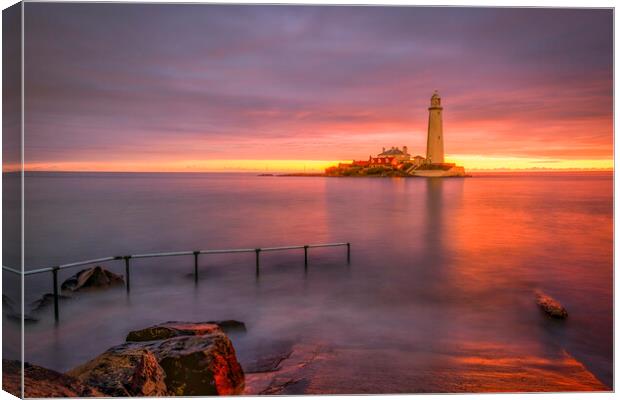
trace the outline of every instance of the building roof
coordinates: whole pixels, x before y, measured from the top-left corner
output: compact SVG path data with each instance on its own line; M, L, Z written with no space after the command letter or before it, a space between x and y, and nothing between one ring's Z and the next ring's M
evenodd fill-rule
M409 153L406 153L402 150L398 148L390 148L392 149L385 150L381 153L377 155L380 156L388 156L405 155Z

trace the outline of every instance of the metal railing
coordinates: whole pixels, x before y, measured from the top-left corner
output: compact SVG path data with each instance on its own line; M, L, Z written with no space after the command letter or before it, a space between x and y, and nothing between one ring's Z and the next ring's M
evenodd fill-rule
M125 284L127 293L130 293L130 260L133 259L163 257L169 257L194 255L194 281L198 284L198 263L199 255L218 254L245 253L255 253L255 271L257 279L260 273L260 252L282 251L300 249L304 249L304 269L307 270L308 266L308 249L314 248L346 246L347 250L347 263L350 263L350 250L351 246L350 242L315 244L273 247L230 249L205 250L170 252L150 253L107 257L75 262L49 267L35 269L22 272L14 268L2 266L3 270L19 275L23 275L24 277L48 272L52 272L52 280L54 303L54 312L55 320L59 321L59 301L58 278L58 271L75 267L95 264L110 261L124 260L125 268Z

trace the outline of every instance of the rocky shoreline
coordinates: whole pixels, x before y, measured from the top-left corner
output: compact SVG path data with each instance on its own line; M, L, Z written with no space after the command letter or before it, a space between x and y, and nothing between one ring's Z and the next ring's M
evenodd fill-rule
M246 331L245 323L233 320L190 322L171 321L129 332L124 343L112 347L89 361L63 373L25 362L25 397L37 398L50 397L129 397L247 395L304 394L312 372L313 363L329 352L325 346L276 342L255 359L248 362L244 371L238 359L234 347L224 331ZM20 362L16 360L3 360L3 389L20 398Z
M409 363L402 363L402 349L360 348L356 346L334 347L326 343L295 343L275 342L255 360L245 363L241 385L236 373L223 373L218 375L224 382L221 393L215 384L206 384L213 375L208 368L194 368L191 363L187 366L176 366L183 372L167 375L168 364L162 366L161 355L140 346L133 348L131 343L113 347L92 360L64 374L26 363L26 397L174 396L178 393L197 393L202 396L223 394L236 395L263 395L437 393L609 391L586 367L561 348L551 349L545 356L530 355L517 347L484 343L472 343L462 347L459 352L443 354L445 365L435 367L429 376L427 368L412 368ZM19 361L4 361L4 389L16 394L19 381ZM375 360L378 369L370 376L361 376L353 366L364 362L369 358ZM413 360L420 356L416 350L407 350L407 359ZM183 381L188 383L188 390L184 386Z
M26 363L25 374L26 384L25 397L51 397L66 396L73 397L110 396L114 397L155 396L197 396L234 395L243 393L245 385L244 373L237 359L233 345L217 321L205 322L168 322L129 333L126 342L109 349L93 359L63 374L52 370ZM19 361L3 360L4 389L18 396L20 365ZM223 321L222 326L241 327L242 323L235 321Z
M170 321L128 332L124 342L112 347L85 363L63 373L25 362L25 397L108 397L167 396L262 395L280 395L330 393L337 394L352 393L460 392L573 390L598 391L610 390L581 364L562 349L555 351L543 362L516 349L512 352L500 347L489 353L481 364L472 363L472 356L488 350L483 347L444 356L454 370L451 374L437 370L434 376L418 376L424 372L390 364L377 349L346 347L335 348L325 343L297 343L280 341L276 338L257 354L244 360L243 367L227 334L247 332L245 323L234 320L198 322ZM75 292L109 288L123 284L123 278L97 266L78 273L63 283L63 293L70 295ZM403 376L410 376L411 380L403 381L398 388L386 386L380 382L368 382L344 368L333 374L334 365L354 366L374 353L378 364L378 376L393 369ZM547 318L562 321L569 314L560 302L539 290L535 290L535 303ZM20 397L21 365L19 361L3 360L3 389ZM494 364L502 370L509 364L513 378L495 376ZM3 299L5 312L11 308L9 299ZM38 308L47 306L44 296ZM399 355L393 354L393 360L400 359Z

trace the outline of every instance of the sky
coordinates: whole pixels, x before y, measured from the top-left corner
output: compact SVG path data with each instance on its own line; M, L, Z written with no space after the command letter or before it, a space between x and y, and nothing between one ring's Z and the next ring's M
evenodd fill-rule
M316 171L338 160L366 159L386 147L407 145L412 154L425 155L429 100L435 89L442 95L446 158L470 169L522 168L613 168L613 105L612 10L536 9L311 6L31 3L25 4L25 167L31 170L148 171Z

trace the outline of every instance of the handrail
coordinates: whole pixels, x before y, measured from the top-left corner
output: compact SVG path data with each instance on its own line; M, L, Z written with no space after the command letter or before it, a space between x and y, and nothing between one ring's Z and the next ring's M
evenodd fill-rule
M251 249L234 249L214 250L201 250L200 249L199 254L214 254L233 253L238 253L253 252L256 250L253 248Z
M106 257L74 262L51 267L44 267L23 272L11 267L2 266L3 270L19 275L28 276L48 272L52 272L53 279L54 305L55 319L58 320L59 316L58 270L110 261L124 260L125 268L125 284L128 294L130 290L130 259L164 257L181 256L194 255L194 274L196 285L198 282L198 255L203 254L256 253L256 277L259 278L260 266L260 252L280 251L300 249L304 249L304 267L307 272L308 264L308 249L313 248L347 246L347 263L350 263L350 242L341 242L339 243L330 243L286 246L255 248L225 249L220 249L150 253Z
M103 258L94 259L64 264L60 265L58 269L64 269L73 267L78 266L86 265L100 262L111 261L117 259L116 257L105 257Z
M8 267L3 265L2 268L4 270L20 275L22 274L22 272L18 270Z
M54 270L54 268L52 267L46 267L48 268L43 268L27 271L26 271L22 274L26 276L46 272L50 272Z
M285 250L296 249L300 249L304 248L303 244L302 246L287 246L275 247L271 247L261 248L261 251L276 251Z
M226 249L219 249L191 251L166 252L137 254L125 256L113 256L74 262L60 265L57 268L61 270L63 269L109 261L120 260L126 257L133 258L150 258L176 256L180 256L196 254L219 254L236 253L255 252L257 249L264 252L311 248L346 246L351 243L342 242L340 243L312 244L306 245L299 245L272 247L256 248ZM38 269L24 271L24 275L31 275L46 272L51 272L55 267L43 267ZM17 274L22 274L19 270L10 267L2 266L3 269Z
M342 246L350 246L350 243L330 243L326 244L320 244L308 245L309 248L331 247Z
M151 258L160 257L175 256L190 255L194 253L191 251L181 251L179 252L169 252L155 253L151 253L132 255L129 257L134 258Z

